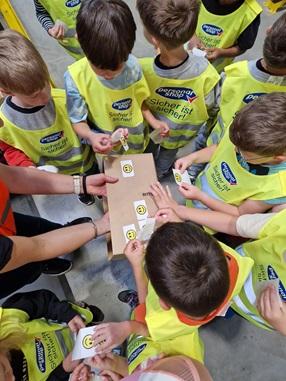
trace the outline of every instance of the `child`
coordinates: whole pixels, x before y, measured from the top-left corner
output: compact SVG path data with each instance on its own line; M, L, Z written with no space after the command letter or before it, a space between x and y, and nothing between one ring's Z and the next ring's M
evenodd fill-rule
M225 130L233 120L235 113L247 104L261 95L273 92L286 92L286 14L284 12L268 31L264 42L262 59L250 61L241 61L233 64L225 68L225 75L223 74L223 83L221 92L220 111L218 115L218 122L212 131L208 140L208 144L217 144L222 137Z
M286 93L271 93L260 97L243 108L237 115L218 146L213 145L176 161L176 168L183 171L193 163L209 162L205 169L196 180L196 187L185 185L179 189L185 198L195 200L194 205L200 208L208 208L233 215L238 215L252 213L260 213L270 209L273 205L286 203L286 162L285 127Z
M121 342L132 333L150 337L155 342L166 342L170 354L180 353L187 356L192 356L192 347L182 345L185 335L192 336L200 326L209 322L219 315L223 315L233 297L239 293L251 269L253 262L250 258L242 258L229 247L217 241L195 224L173 222L164 224L153 233L146 250L146 272L150 280L147 280L144 268L144 244L137 240L130 242L125 249L125 253L132 267L135 277L140 305L135 309L135 321L128 321L120 323L103 324L98 326L93 337L98 350L102 353L107 352L114 346ZM164 217L157 215L163 221Z
M69 380L69 376L80 362L71 360L71 351L73 347L73 333L77 333L80 328L84 328L87 323L102 321L104 316L101 310L95 306L87 306L83 308L58 299L53 293L47 290L40 290L31 292L15 294L3 303L0 312L1 331L0 336L0 380L10 381L17 380L46 381Z
M143 104L149 93L148 87L144 78L139 64L134 56L130 54L135 42L136 26L130 8L121 0L86 0L82 4L77 17L77 33L79 41L86 57L70 66L65 74L65 78L68 101L68 112L75 131L82 138L87 140L95 151L102 153L109 152L112 148L110 135L119 128L128 128L128 143L129 149L126 153L143 153L148 145L148 131L144 124L142 112L149 123L155 128L159 129L162 134L168 133L168 127L154 118L148 110L141 111ZM99 144L98 140L102 137L106 138L105 145ZM123 153L123 147L116 152Z
M196 45L206 50L208 59L212 62L218 72L222 71L224 67L230 64L234 58L252 47L255 41L260 23L260 15L262 8L256 0L202 0L198 22L196 30L196 34L198 41L191 41L189 47Z
M181 220L189 220L220 232L253 239L244 243L236 248L236 252L244 257L251 258L254 262L254 266L240 293L234 297L231 307L238 313L254 324L265 329L269 329L273 328L285 335L286 311L286 267L285 256L286 234L286 210L275 213L244 215L237 217L225 213L203 210L198 210L194 208L187 208L176 203L161 186L156 190L155 199L159 207L172 208ZM276 281L276 286L268 283ZM168 213L168 210L164 211L160 213ZM276 287L280 287L278 293Z
M65 106L66 100L64 91L59 89L51 89L48 70L42 58L31 42L20 34L12 30L0 31L0 90L6 97L0 108L0 116L4 124L0 129L0 139L5 143L21 151L32 161L34 166L55 165L61 173L69 174L82 173L91 169L95 163L92 152L88 146L82 145L71 127ZM25 164L21 159L18 164Z
M59 0L34 0L37 19L50 36L54 38L65 48L68 53L77 60L83 58L84 56L76 36L76 17L80 6L81 0L71 0L67 1Z
M142 59L141 62L144 74L150 89L151 93L147 101L147 105L157 118L167 123L170 129L169 135L160 144L160 151L156 161L157 173L159 178L164 177L170 171L179 148L184 146L197 136L200 129L208 130L206 124L214 112L213 108L214 102L214 88L220 77L206 59L189 54L184 48L184 44L194 33L197 23L199 4L198 0L169 0L165 1L157 0L137 0L137 7L144 26L144 33L148 41L160 49L160 53L155 59L151 58ZM198 150L199 145L204 143L196 142Z

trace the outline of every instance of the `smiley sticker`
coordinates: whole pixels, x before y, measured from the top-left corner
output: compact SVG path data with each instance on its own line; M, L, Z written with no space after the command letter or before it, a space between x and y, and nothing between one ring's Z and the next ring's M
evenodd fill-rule
M124 160L120 162L121 166L122 174L123 177L133 177L135 175L134 170L134 168L132 160Z
M148 213L147 206L145 200L134 201L134 207L137 218L138 221L142 220L146 220L147 216L148 218Z
M123 230L124 236L126 243L127 243L132 240L136 239L137 235L137 232L134 224L129 225L123 226Z
M92 335L88 334L90 335L87 335L83 338L82 343L82 344L85 349L89 349L92 348L93 344L92 337Z

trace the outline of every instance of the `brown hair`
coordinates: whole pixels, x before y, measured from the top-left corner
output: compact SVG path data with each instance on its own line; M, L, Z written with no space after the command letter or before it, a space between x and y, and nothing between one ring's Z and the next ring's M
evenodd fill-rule
M26 38L19 33L13 30L8 29L0 32L0 86L6 93L17 93L29 96L37 91L42 90L49 81L49 75L47 67L43 59L30 40Z
M274 68L279 69L286 69L286 11L276 20L267 34L264 42L263 49L263 53L264 59L267 65Z
M274 156L286 153L286 142L285 138L286 122L286 93L275 92L269 94L263 95L253 101L238 112L231 126L230 125L229 135L231 142L241 150L258 154L264 156Z
M202 317L210 313L222 304L226 297L229 289L229 275L227 263L224 253L218 242L201 228L194 224L189 223L166 223L154 232L147 247L145 259L147 272L151 283L158 296L172 307L192 317Z
M153 36L163 43L168 49L176 48L185 43L194 35L196 29L198 18L200 3L198 0L137 0L137 7L142 21L147 31Z
M81 5L80 9L77 16L77 22L76 29L79 42L88 60L96 67L107 70L116 70L122 63L126 61L134 46L136 35L136 25L131 11L127 4L121 0L85 0Z

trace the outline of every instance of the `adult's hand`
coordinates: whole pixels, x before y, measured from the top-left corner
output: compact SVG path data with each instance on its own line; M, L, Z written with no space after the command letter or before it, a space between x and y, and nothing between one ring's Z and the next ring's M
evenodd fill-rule
M96 175L92 175L87 177L86 181L87 189L88 193L96 195L106 196L107 195L106 188L106 183L108 183L112 184L117 182L118 178L111 177L104 174L98 174Z

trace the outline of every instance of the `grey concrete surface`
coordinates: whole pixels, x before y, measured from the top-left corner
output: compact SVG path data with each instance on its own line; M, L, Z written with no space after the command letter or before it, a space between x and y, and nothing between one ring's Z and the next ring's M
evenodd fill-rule
M240 317L235 316L229 320L219 318L201 330L203 339L205 343L206 362L215 381L264 381L268 380L279 381L284 381L286 376L286 339L276 333L264 331L255 327ZM77 256L73 256L75 263L74 268L67 278L76 299L82 299L100 306L106 314L106 320L121 320L128 317L128 308L117 301L116 295L121 289L134 286L131 271L126 261L107 262L106 245L104 239L98 239L82 248ZM36 20L34 13L32 0L12 0L14 6L36 45L43 55L58 86L62 86L62 76L66 67L72 60L58 44L46 34ZM56 221L63 222L80 215L91 215L98 218L101 214L101 208L99 202L96 206L84 207L78 203L74 196L49 197L43 196L37 196L35 201L41 215ZM239 58L241 59L261 57L262 45L266 30L280 14L271 16L266 9L262 16L262 21L258 37L254 47ZM142 33L142 27L135 9L135 0L127 0L134 13L138 28L137 38L134 53L140 57L154 54L153 49L145 40ZM176 194L176 187L171 179L167 179L165 183L169 183L172 190ZM41 283L36 283L34 287L41 287ZM50 284L53 288L54 278Z

